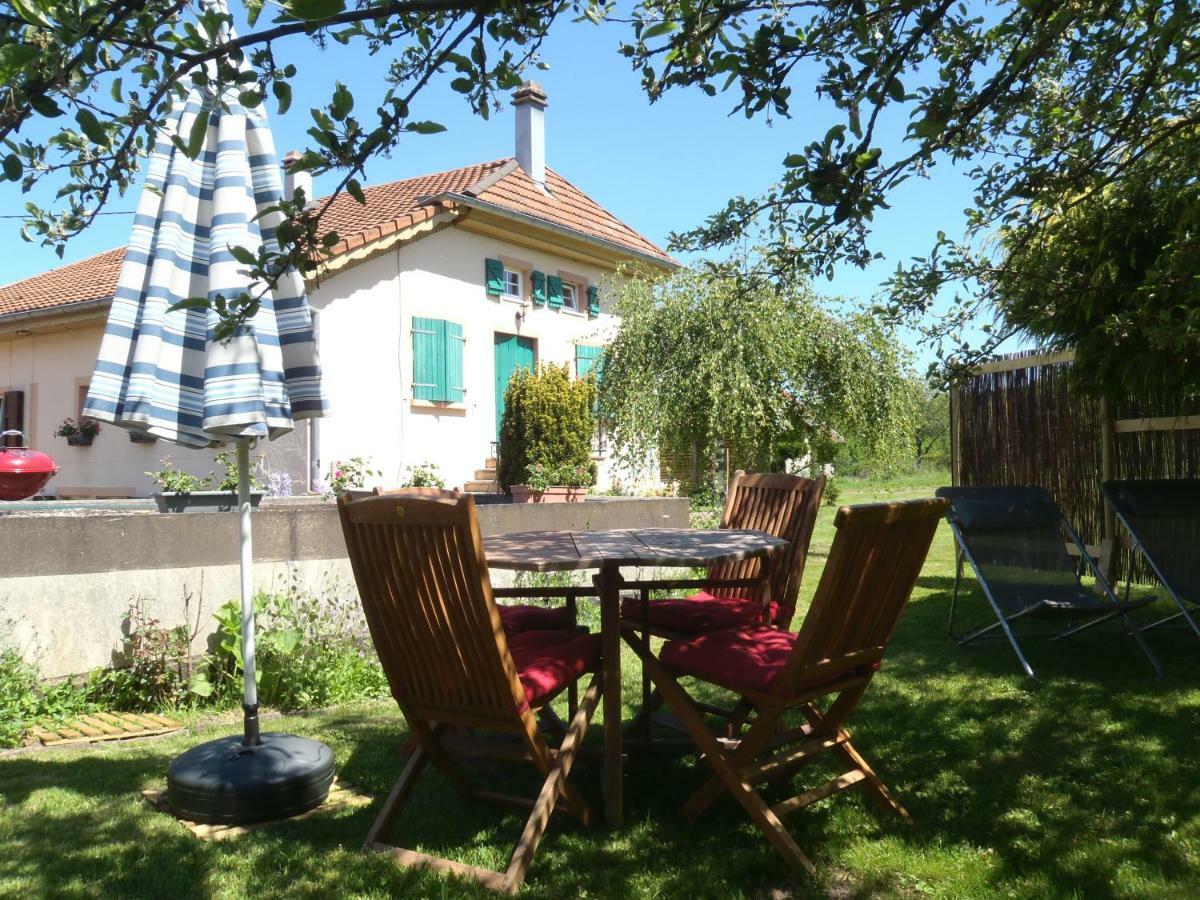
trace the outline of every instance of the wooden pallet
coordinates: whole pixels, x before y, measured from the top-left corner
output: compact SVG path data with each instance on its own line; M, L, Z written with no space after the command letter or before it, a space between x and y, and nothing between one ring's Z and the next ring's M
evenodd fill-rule
M181 818L174 811L168 802L165 790L145 790L141 792L142 798L156 810L173 816L198 839L209 841L219 841L284 822L299 821L333 809L368 805L374 800L373 796L347 784L341 783L335 778L325 802L316 808L295 816L240 825L215 825L198 823Z
M41 723L32 729L33 736L45 746L127 739L163 734L181 730L184 724L167 717L153 713L99 712L75 717L64 724L53 724Z

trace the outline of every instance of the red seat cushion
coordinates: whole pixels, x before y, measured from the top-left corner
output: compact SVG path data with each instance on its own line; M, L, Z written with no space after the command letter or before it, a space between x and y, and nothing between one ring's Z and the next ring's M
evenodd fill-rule
M787 690L775 690L775 679L784 666L795 644L796 634L764 626L743 629L714 631L689 640L668 641L663 648L659 657L665 665L684 673L735 691L748 690L758 692L786 694Z
M701 634L714 630L750 628L762 625L762 609L760 601L739 597L717 597L705 590L684 598L649 601L649 620L651 625L691 634ZM622 603L621 615L636 623L642 621L642 606L639 598L629 598ZM778 620L778 604L772 600L770 606L771 622Z
M525 631L560 631L573 629L574 625L569 608L565 606L544 606L524 604L508 605L497 605L501 621L506 633L510 634Z
M508 636L509 647L529 706L538 706L585 673L596 670L601 658L601 636L559 631L526 631Z

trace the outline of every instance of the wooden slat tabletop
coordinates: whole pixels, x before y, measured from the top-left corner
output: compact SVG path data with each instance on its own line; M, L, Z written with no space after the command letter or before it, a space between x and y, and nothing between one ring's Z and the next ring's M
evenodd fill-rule
M485 551L489 567L529 571L556 571L599 568L605 566L700 566L770 554L786 546L786 541L759 531L724 529L710 530L650 528L591 532L525 532L497 535L484 539Z

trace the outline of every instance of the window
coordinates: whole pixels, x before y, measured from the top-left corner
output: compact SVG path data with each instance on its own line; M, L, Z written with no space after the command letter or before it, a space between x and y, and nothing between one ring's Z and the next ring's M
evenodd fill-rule
M503 272L504 286L504 296L509 299L523 300L522 279L522 273L511 269L505 268Z
M562 285L563 307L569 309L578 311L577 286L572 283L564 281Z
M465 340L461 324L438 319L414 317L412 321L413 361L413 399L436 402L461 403L465 396L463 373L463 351Z

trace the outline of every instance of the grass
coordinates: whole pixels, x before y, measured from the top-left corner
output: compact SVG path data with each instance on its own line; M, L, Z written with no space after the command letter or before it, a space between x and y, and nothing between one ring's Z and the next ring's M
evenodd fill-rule
M722 801L694 825L682 825L673 812L706 774L691 757L662 752L632 755L626 767L626 828L612 834L553 823L522 892L527 896L762 897L1127 897L1200 896L1200 783L1195 776L1200 727L1195 638L1178 631L1150 635L1168 675L1159 683L1126 635L1103 628L1065 644L1030 643L1027 648L1040 680L1020 677L1010 650L999 644L963 651L944 635L952 577L952 545L942 529L886 661L851 724L857 743L913 814L915 827L882 818L852 791L789 819L794 835L821 867L817 881L789 873L733 802ZM192 734L118 747L0 756L0 896L291 897L488 896L471 885L423 872L406 872L357 850L377 808L339 810L213 845L196 840L173 821L144 807L137 792L162 785L168 760L198 739ZM400 840L477 865L502 867L523 818L488 806L464 805L438 775L429 774L399 825ZM405 726L392 705L375 702L271 721L268 727L317 737L334 747L341 778L381 796L396 777ZM823 509L804 586L811 595L833 534L831 509ZM599 761L584 758L572 777L590 798L599 803ZM879 486L843 482L842 503L864 502L880 496ZM492 783L535 790L532 779L499 770L487 774ZM229 716L223 722L193 721L204 738L237 730ZM626 653L626 706L633 712L638 674ZM911 484L887 493L888 498L929 494L929 485ZM983 615L977 590L968 608ZM814 782L822 773L802 770Z

